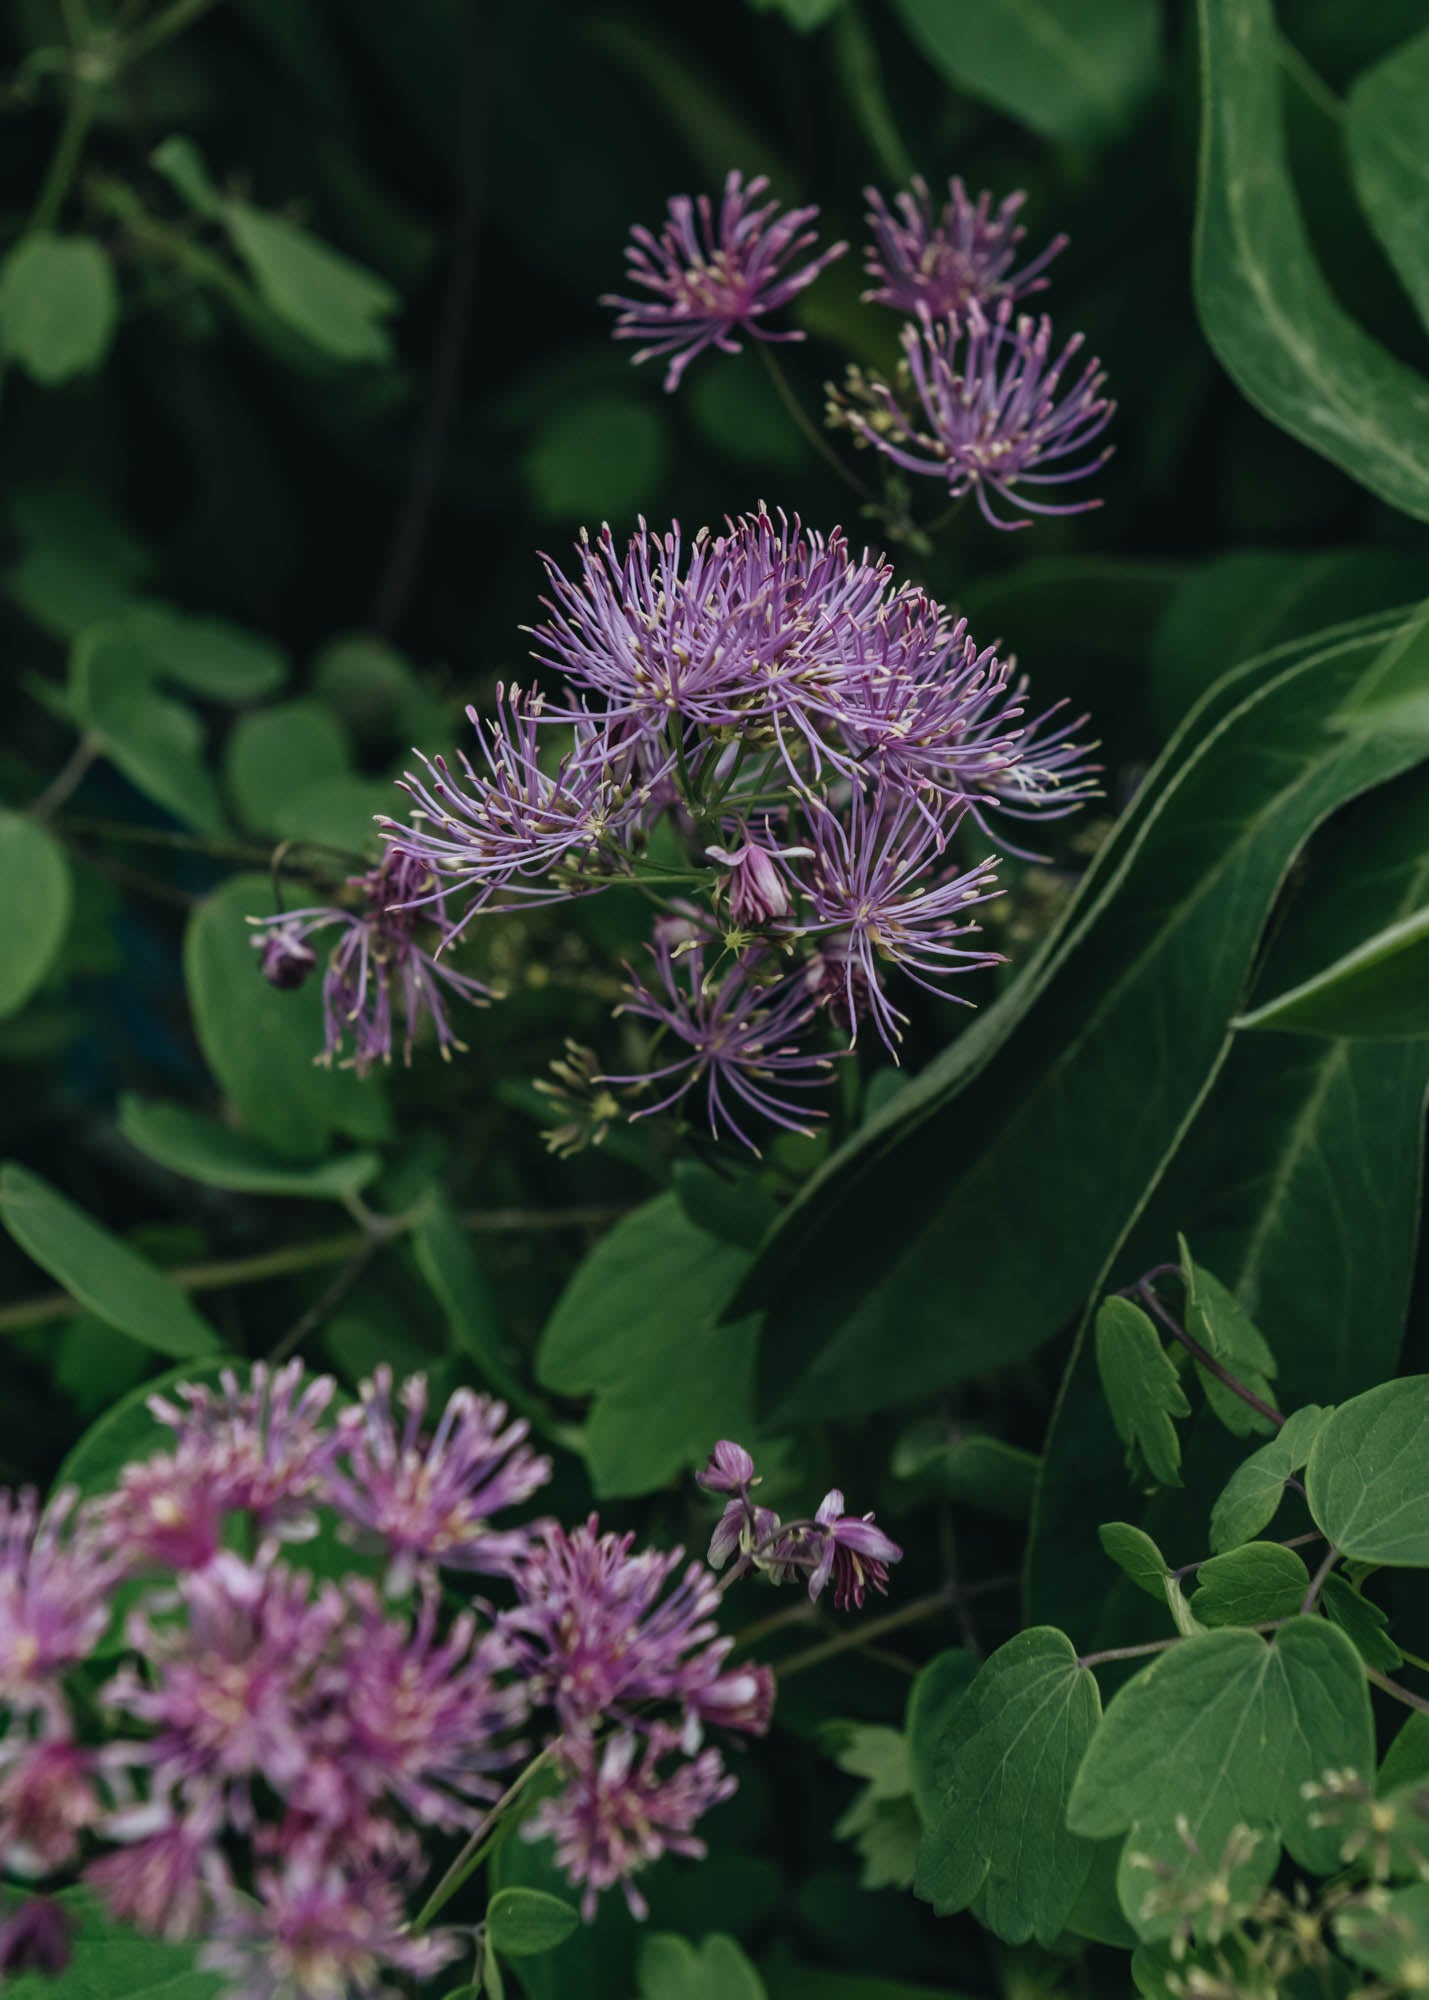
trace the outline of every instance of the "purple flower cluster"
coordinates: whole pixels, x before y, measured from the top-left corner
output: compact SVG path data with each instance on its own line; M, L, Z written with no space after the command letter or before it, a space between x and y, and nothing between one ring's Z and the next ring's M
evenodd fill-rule
M149 1408L172 1438L98 1498L0 1496L0 1858L11 1875L48 1883L80 1873L119 1919L168 1940L202 1939L201 1959L246 2000L376 2000L394 1975L425 1978L457 1953L460 1934L411 1922L411 1906L429 1895L430 1839L480 1839L521 1791L534 1763L547 1771L521 1832L550 1840L589 1917L603 1891L619 1886L636 1916L646 1913L636 1877L661 1854L702 1855L700 1820L736 1788L715 1733L762 1735L770 1725L775 1685L769 1668L735 1658L718 1613L732 1575L797 1576L844 1608L883 1588L898 1548L831 1492L812 1521L784 1523L751 1501L755 1467L739 1446L720 1444L700 1482L729 1499L706 1564L585 1524L512 1520L551 1473L498 1402L460 1389L437 1411L420 1376L398 1386L381 1371L351 1404L296 1362L154 1396ZM43 1902L22 1907L0 1938L14 1964L63 1962L65 1935ZM114 1660L103 1683L76 1702L70 1678L101 1646ZM453 1574L494 1578L495 1595L453 1604ZM379 1576L361 1562L372 1551L386 1558Z
M752 1489L761 1483L751 1455L737 1443L721 1440L697 1481L707 1491L728 1496L711 1541L707 1559L718 1569L736 1556L732 1577L754 1569L777 1585L796 1577L806 1578L810 1601L816 1601L831 1582L837 1609L862 1608L869 1589L886 1595L889 1565L901 1560L902 1549L874 1525L874 1514L847 1515L841 1490L830 1489L810 1520L784 1523L776 1513L753 1502Z
M761 1124L806 1133L820 1113L807 1101L833 1074L827 1023L854 1039L865 1020L895 1053L906 1018L889 986L899 975L943 995L957 976L998 962L975 941L974 911L996 891L992 860L958 852L968 831L991 837L1001 817L1053 816L1073 809L1091 786L1093 765L1055 713L1028 721L1024 681L922 590L896 581L887 562L763 509L686 541L677 526L658 536L643 523L623 548L608 529L580 542L572 574L547 561L546 619L533 632L535 658L553 679L549 694L503 693L495 720L476 725L480 758L435 759L405 781L415 807L408 824L383 820L392 855L435 884L455 936L475 915L637 883L657 906L646 968L632 967L622 1015L651 1029L637 1064L613 1065L604 1082L629 1094L628 1116L651 1116L696 1093L714 1132L756 1147Z
M443 1059L466 1049L453 1030L447 1013L450 996L476 1005L491 998L490 989L442 962L438 954L456 930L446 917L443 894L426 866L400 850L389 850L378 868L348 879L351 907L324 905L252 920L262 973L272 985L286 991L300 987L317 965L313 937L337 929L323 975L325 1046L318 1060L329 1066L336 1060L364 1075L378 1063L390 1063L400 1020L403 1060L408 1062L424 1019L430 1018ZM419 940L424 925L435 948L429 951ZM351 1055L343 1054L350 1037Z

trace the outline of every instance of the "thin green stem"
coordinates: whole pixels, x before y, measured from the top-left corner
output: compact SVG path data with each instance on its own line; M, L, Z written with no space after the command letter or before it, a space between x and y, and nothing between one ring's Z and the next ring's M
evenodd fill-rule
M1368 1679L1385 1693L1418 1712L1429 1714L1429 1700L1406 1689L1373 1667L1366 1666L1365 1671Z
M66 762L51 782L32 803L29 809L31 817L37 820L46 820L73 794L94 762L102 753L102 744L96 736L85 735L78 741Z
M1134 1289L1146 1306L1187 1350L1200 1365L1251 1408L1271 1422L1278 1431L1287 1420L1283 1414L1244 1384L1178 1322L1162 1303L1149 1279L1143 1279Z
M894 1632L950 1611L954 1608L952 1591L945 1585L934 1592L906 1604L880 1618L869 1621L798 1653L775 1668L776 1677L782 1682L796 1674L846 1652L868 1648L876 1641Z
M125 50L126 60L133 60L147 55L155 48L187 28L218 4L220 0L173 0L173 4L139 28L128 39Z
M51 229L58 218L80 162L97 102L97 86L88 78L74 78L64 118L41 190L26 227L26 235Z
M1314 1609L1327 1578L1340 1556L1340 1550L1330 1541L1322 1560L1312 1578L1300 1608L1300 1616L1309 1615Z
M1183 1635L1177 1634L1163 1640L1122 1647L1106 1649L1078 1657L1076 1664L1080 1667L1089 1667L1112 1662L1147 1657L1163 1653L1185 1642ZM1260 1633L1269 1633L1289 1621L1280 1619L1255 1624L1244 1628Z
M561 1746L561 1740L558 1736L531 1760L478 1824L459 1854L442 1876L411 1926L412 1935L420 1935L480 1863L485 1853L488 1840L502 1816L521 1794L536 1774L550 1763Z
M813 448L847 485L869 504L876 505L876 497L868 486L848 467L804 409L767 342L757 342L759 353L772 382L788 414Z
M80 816L67 816L55 822L56 831L77 837L154 847L265 866L271 865L274 849L254 843L180 833L169 830L127 825L123 822ZM294 866L290 872L309 875L311 869Z

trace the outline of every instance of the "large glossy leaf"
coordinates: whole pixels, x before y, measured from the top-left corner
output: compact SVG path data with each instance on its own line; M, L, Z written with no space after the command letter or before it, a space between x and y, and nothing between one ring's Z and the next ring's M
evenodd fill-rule
M648 1493L704 1459L720 1437L748 1434L753 1328L749 1323L719 1324L716 1317L747 1262L747 1255L691 1224L674 1194L664 1194L624 1218L590 1253L565 1291L545 1329L536 1362L541 1384L561 1394L595 1397L583 1445L597 1494L604 1495Z
M1428 28L1357 79L1346 103L1345 137L1356 188L1373 227L1422 317L1429 326L1429 234L1424 225L1429 202L1429 41Z
M1273 1872L1279 1839L1302 1865L1323 1873L1337 1866L1341 1833L1321 1825L1300 1787L1320 1780L1327 1769L1374 1770L1375 1742L1368 1690L1360 1660L1346 1637L1320 1620L1294 1618L1276 1634L1273 1646L1249 1630L1222 1630L1193 1637L1153 1660L1113 1697L1073 1784L1067 1817L1071 1828L1088 1837L1105 1838L1129 1831L1118 1876L1122 1906L1145 1938L1169 1935L1177 1920L1173 1910L1144 1911L1144 1899L1157 1878L1133 1857L1146 1857L1175 1875L1197 1864L1182 1832L1184 1823L1203 1866L1217 1864L1233 1827L1247 1824L1263 1836L1252 1865L1261 1882Z
M184 1294L163 1272L40 1178L12 1162L0 1169L0 1219L19 1245L86 1309L146 1348L174 1358L209 1355L218 1349L217 1336Z
M944 0L895 0L896 8L914 42L951 84L1005 111L1045 137L1070 141L1099 141L1125 126L1144 100L1156 77L1160 22L1152 0L979 0L977 5L957 7Z
M1337 1401L1393 1373L1403 1333L1419 1227L1423 1110L1429 1083L1429 1047L1288 1036L1239 1037L1189 1134L1096 1288L1098 1294L1169 1258L1179 1228L1254 1315L1279 1357L1277 1399L1284 1410ZM1133 1599L1095 1593L1095 1566L1083 1552L1098 1520L1126 1512L1130 1496L1117 1462L1117 1441L1097 1378L1089 1331L1083 1333L1067 1374L1040 1475L1028 1569L1029 1602L1038 1617L1067 1623L1082 1644L1113 1644L1144 1635ZM1429 888L1429 789L1416 771L1361 804L1327 838L1281 928L1260 979L1262 992L1292 983L1377 923L1419 903ZM1257 1533L1271 1514L1231 1509L1229 1480L1244 1452L1198 1422L1189 1429L1184 1496L1159 1495L1138 1518L1182 1560L1204 1551L1206 1512L1225 1487L1228 1517L1212 1523L1214 1548ZM1271 1508L1284 1477L1303 1461L1314 1427L1300 1417L1285 1464L1284 1431L1264 1448Z
M733 1309L768 1308L760 1366L765 1400L801 1416L850 1414L908 1399L1031 1351L1076 1310L1215 1075L1263 923L1288 865L1314 825L1347 799L1415 761L1409 745L1334 737L1325 726L1372 668L1378 648L1352 638L1272 671L1239 676L1193 716L1176 742L1181 756L1108 844L1111 858L1090 873L1065 924L996 1007L860 1133L779 1230ZM889 1334L898 1328L898 1367L889 1367Z
M1259 1007L1239 1021L1241 1027L1327 1035L1398 1039L1429 1037L1429 908L1422 909L1366 939L1364 943L1307 981Z
M40 984L61 948L69 922L72 897L71 870L63 850L43 826L19 814L0 811L0 933L6 942L0 956L0 1020L17 1011Z
M369 1140L384 1137L388 1128L381 1078L358 1079L353 1071L320 1066L315 1059L323 1048L322 1003L316 978L298 992L281 992L268 985L259 973L248 918L273 912L273 888L267 876L245 875L231 879L194 910L184 945L185 977L198 1040L213 1073L257 1139L290 1158L313 1159L325 1153L334 1131Z
M1203 59L1203 129L1194 268L1197 309L1209 343L1244 395L1264 414L1391 504L1420 519L1429 519L1429 382L1389 354L1350 320L1330 291L1315 260L1286 165L1275 20L1270 0L1200 0Z

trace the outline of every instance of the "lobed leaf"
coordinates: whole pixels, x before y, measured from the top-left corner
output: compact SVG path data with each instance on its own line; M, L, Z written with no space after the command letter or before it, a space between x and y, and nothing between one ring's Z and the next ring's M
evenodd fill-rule
M1318 1431L1306 1468L1307 1499L1316 1524L1346 1556L1388 1566L1429 1567L1429 1375L1418 1375L1384 1383L1340 1404Z
M1177 1371L1148 1315L1129 1299L1113 1295L1102 1303L1095 1320L1095 1345L1098 1369L1113 1420L1131 1461L1138 1452L1152 1478L1162 1485L1180 1485L1181 1443L1173 1419L1188 1416L1191 1410Z

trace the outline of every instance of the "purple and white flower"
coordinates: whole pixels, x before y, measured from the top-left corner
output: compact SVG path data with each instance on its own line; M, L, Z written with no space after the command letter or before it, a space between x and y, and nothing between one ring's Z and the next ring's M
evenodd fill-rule
M898 194L891 209L876 188L865 189L874 241L866 249L866 271L874 283L863 297L914 317L923 310L936 320L965 313L974 300L986 310L1003 298L1016 300L1046 287L1046 268L1069 240L1060 234L1041 253L1017 270L1012 269L1026 231L1016 219L1027 197L1021 191L1008 196L993 210L991 193L983 191L973 203L960 177L951 177L947 201L937 214L927 182L915 175L909 191Z

